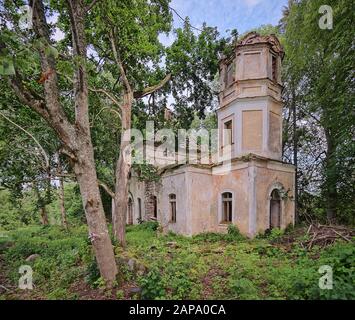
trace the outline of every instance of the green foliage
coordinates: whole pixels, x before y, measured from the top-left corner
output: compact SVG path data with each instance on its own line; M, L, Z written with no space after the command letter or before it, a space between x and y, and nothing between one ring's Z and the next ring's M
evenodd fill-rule
M13 200L9 191L7 190L0 190L0 230L13 230L18 228L26 224L30 223L34 223L38 221L38 217L34 217L35 209L33 204L25 199L22 201L23 205L19 207Z
M149 300L163 298L165 294L165 290L163 284L160 272L161 271L157 268L150 270L148 274L146 276L139 279L139 283L142 288L142 298L145 299L151 299Z
M147 222L143 222L136 227L138 230L142 230L155 231L158 229L159 225L160 224L156 221L145 221Z
M343 245L338 244L324 251L319 260L325 265L332 267L333 273L333 290L320 290L316 288L314 290L314 296L310 297L313 299L328 299L343 300L348 299L352 301L355 297L355 248L353 244Z
M240 278L242 279L235 279L237 280L232 279L230 286L231 286L232 292L236 295L235 299L243 299L250 300L257 299L258 297L258 289L255 285L251 280L244 278Z
M159 182L161 178L158 172L157 168L149 164L144 161L145 162L141 164L135 163L133 165L133 169L137 172L139 181L150 181Z
M233 239L237 240L241 240L245 239L243 235L242 236L237 226L233 224L229 224L228 227L228 235Z
M291 248L285 248L280 244L275 245L269 238L242 241L234 240L240 236L234 231L229 234L204 234L190 238L171 234L164 236L158 235L150 223L128 227L127 239L128 245L125 251L117 250L117 257L129 257L145 267L145 271L141 273L129 270L128 265L120 264L122 287L116 292L116 299L125 298L124 287L140 285L143 299L283 299L354 299L355 250L353 244L340 242L325 249L315 248L309 251L301 248L296 241ZM87 229L83 227L72 228L68 233L58 227L36 227L25 228L10 232L1 240L0 251L6 266L6 275L15 284L18 280L18 267L23 264L30 264L33 269L36 292L44 295L49 299L78 299L78 294L73 293L71 286L78 281L86 281L93 288L103 288L104 282L100 275L87 238ZM333 290L320 290L318 285L321 275L318 270L323 264L333 267L334 285ZM24 261L28 256L35 253L40 255L37 259L31 262Z
M87 236L86 228L81 227L76 229L72 228L70 232L64 232L60 227L32 227L10 232L11 240L11 244L4 254L4 258L9 272L9 276L15 284L18 280L18 269L20 265L29 264L33 270L33 280L35 285L40 288L44 293L48 293L48 299L70 299L74 298L65 292L71 284L86 275L87 266L92 258L91 249L86 240ZM25 261L28 256L38 253L39 257L33 261Z
M85 279L87 280L85 281L93 287L97 287L97 281L98 281L100 277L100 273L97 264L96 259L93 259L88 265L86 271L87 274Z
M282 21L282 28L284 32L284 43L286 54L284 64L286 107L291 109L294 102L297 106L298 128L297 132L300 180L299 186L300 192L300 206L301 218L307 218L314 213L323 218L335 218L339 221L354 224L353 204L355 200L354 182L351 178L354 165L354 145L353 141L354 118L353 107L354 103L353 84L351 80L353 76L354 39L353 24L353 0L331 0L326 3L333 9L334 24L332 29L321 29L318 24L320 18L319 9L324 3L320 0L308 1L290 1Z
M124 298L124 292L121 290L117 290L116 293L116 299L119 300L123 300Z
M13 230L30 225L40 225L40 215L37 203L36 194L32 189L22 193L20 198L13 197L11 191L7 190L0 190L0 230ZM70 225L78 225L82 223L84 219L84 210L83 210L81 197L77 185L73 183L69 183L64 185L64 199L67 218ZM55 191L52 196L51 203L46 205L46 210L49 217L50 224L59 225L61 221L59 210L59 197L57 192Z
M269 235L267 236L270 241L274 241L280 238L284 233L285 232L278 228L273 228L272 230L271 228Z

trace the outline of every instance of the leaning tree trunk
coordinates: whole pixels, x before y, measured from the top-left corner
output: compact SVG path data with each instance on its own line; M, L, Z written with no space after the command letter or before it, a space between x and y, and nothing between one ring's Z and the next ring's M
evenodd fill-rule
M90 131L87 70L86 65L85 18L91 6L84 6L84 0L67 0L69 20L72 31L72 39L74 67L75 73L73 78L74 90L73 97L75 105L75 124L68 119L61 103L56 64L56 58L47 52L52 42L50 35L50 30L46 18L43 0L29 1L32 8L33 31L39 42L38 48L42 74L39 82L43 87L43 99L24 85L22 76L18 71L8 79L10 85L21 102L27 105L39 114L57 134L62 143L62 153L66 154L71 159L80 189L91 239L94 249L97 262L102 276L108 285L113 284L117 271L117 267L114 256L113 248L109 236L104 212L98 187L93 148Z
M111 286L115 279L117 272L117 265L116 265L111 241L108 230L98 185L94 159L90 141L86 141L86 143L82 144L82 149L77 152L77 160L74 165L74 169L79 186L89 231L89 236L93 246L101 276L106 280L108 285Z
M131 92L129 92L124 95L124 103L121 114L122 127L120 151L119 158L117 162L116 169L115 202L115 209L113 213L113 223L115 236L122 247L126 247L126 238L125 233L127 210L129 187L129 174L131 166L130 138L131 120L131 111L133 96Z

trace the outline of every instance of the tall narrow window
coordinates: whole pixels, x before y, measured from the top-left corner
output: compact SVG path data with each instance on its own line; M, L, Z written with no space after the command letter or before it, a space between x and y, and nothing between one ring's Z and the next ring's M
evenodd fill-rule
M142 199L138 198L138 208L139 216L139 220L142 220L142 205L141 200Z
M235 79L235 62L233 61L227 65L225 78L225 82L226 88L227 88L233 84Z
M279 191L277 189L273 190L271 194L270 205L270 229L275 228L280 228L281 226L281 199Z
M171 222L174 223L176 222L176 195L174 194L170 194L169 197L170 206Z
M272 55L272 78L274 82L277 82L277 72L278 74L277 65L277 60L276 56Z
M232 193L228 192L222 194L222 223L231 223L232 221L233 203L233 197Z
M234 121L230 120L224 123L224 132L223 137L224 135L224 141L223 145L225 146L232 145L233 143L233 122Z
M154 208L153 208L154 210L153 215L154 213L154 218L157 218L157 197L155 196L153 196L153 202Z

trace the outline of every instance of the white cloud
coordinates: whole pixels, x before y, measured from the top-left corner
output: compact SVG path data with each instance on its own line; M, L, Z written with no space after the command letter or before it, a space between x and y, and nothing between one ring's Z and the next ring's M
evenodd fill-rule
M245 4L249 7L253 7L262 1L263 0L243 0Z

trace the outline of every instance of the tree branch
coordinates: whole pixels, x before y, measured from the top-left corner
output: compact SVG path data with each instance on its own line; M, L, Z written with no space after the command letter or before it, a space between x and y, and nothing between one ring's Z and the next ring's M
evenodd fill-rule
M99 180L97 180L99 186L103 188L107 193L109 195L114 199L115 198L115 194L106 184Z
M125 71L123 66L122 62L118 53L115 39L115 35L113 29L111 29L110 32L109 37L111 44L112 49L115 61L119 69L123 82L123 84L126 90L126 92L131 93L132 91L131 87L129 82Z
M54 56L50 55L46 52L46 47L50 45L51 41L50 36L50 32L45 15L43 1L35 0L37 1L33 1L33 25L35 34L40 38L42 44L39 48L40 59L42 72L42 76L46 75L43 84L44 89L45 105L48 112L48 117L45 118L50 125L57 133L60 139L68 146L72 148L73 147L72 138L76 133L75 129L68 119L60 103L60 97L58 85L58 81L56 66L56 62Z
M111 94L105 90L104 89L100 89L90 88L89 86L89 90L96 93L102 93L108 97L113 103L119 107L121 107L121 105L117 99Z
M98 117L101 113L102 111L107 110L108 110L114 113L121 119L121 117L120 113L116 110L109 107L103 107L95 117Z
M95 5L99 0L93 0L90 4L85 7L85 12L89 12Z
M168 74L160 83L154 86L148 87L143 90L144 91L136 92L134 94L134 98L137 99L142 98L155 92L161 89L166 83L170 81L171 77L171 74Z
M32 134L22 127L14 122L4 114L1 112L0 111L0 115L5 118L5 119L25 133L32 138L33 141L37 144L40 149L46 164L46 168L49 168L49 159L44 149L38 141Z

